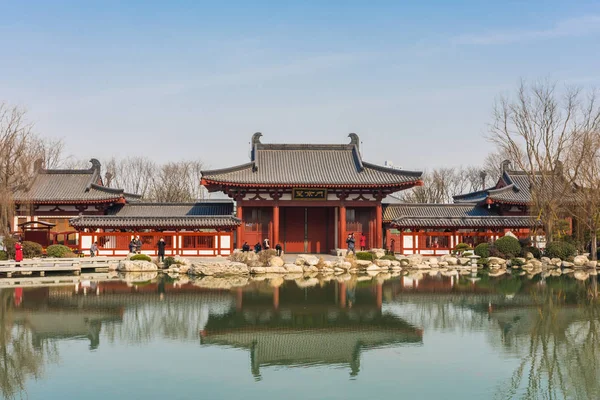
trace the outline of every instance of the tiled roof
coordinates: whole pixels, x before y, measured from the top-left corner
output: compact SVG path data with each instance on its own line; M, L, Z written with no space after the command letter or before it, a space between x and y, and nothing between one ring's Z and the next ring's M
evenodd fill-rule
M470 202L482 202L489 199L492 202L515 204L531 204L533 201L531 191L531 185L530 174L523 171L506 170L500 178L496 186L480 191L454 196L455 203ZM545 189L540 192L545 193L549 196L558 195L574 201L578 196L576 192L568 186L569 183L560 179L550 179L551 177L545 177L540 173L534 175L536 186Z
M413 228L417 227L428 228L432 228L436 227L443 228L451 227L460 228L480 228L495 227L504 228L531 227L537 224L534 219L528 216L501 216L491 210L473 203L468 204L390 204L385 208L383 219L386 222L391 222L392 226L403 228Z
M138 228L157 229L198 229L232 227L239 226L242 222L233 215L233 203L229 201L213 201L209 202L187 203L135 203L123 205L110 210L108 215L92 216L81 216L71 220L71 225L76 228L95 228L118 229Z
M32 203L61 204L84 203L106 203L113 202L126 197L132 199L140 198L136 195L126 193L121 189L103 187L100 172L100 166L96 160L91 169L81 169L65 170L55 169L51 170L39 169L37 173L28 187L15 190L13 197L17 203Z
M203 180L209 187L222 184L232 186L289 186L298 185L314 187L340 186L353 187L391 186L398 187L409 187L420 183L421 172L408 171L380 166L363 161L358 148L357 137L348 145L263 144L253 137L253 149L250 163L240 165L229 168L202 172Z

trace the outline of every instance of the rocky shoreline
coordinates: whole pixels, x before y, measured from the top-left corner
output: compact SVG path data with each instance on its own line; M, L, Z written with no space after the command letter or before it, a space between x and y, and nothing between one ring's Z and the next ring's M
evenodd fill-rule
M287 280L310 279L315 277L365 275L372 277L379 276L394 276L405 275L418 279L425 274L447 276L470 275L484 269L483 265L477 263L477 257L463 257L448 255L436 257L420 255L398 255L390 259L383 250L375 249L370 251L374 260L358 260L353 257L338 257L334 260L326 260L314 255L300 254L293 263L286 263L283 258L272 255L236 252L228 258L189 260L178 256L174 258L175 263L165 270L161 270L155 262L123 260L110 269L126 273L143 273L163 271L171 275L188 275L192 277L246 277L254 279L270 279L277 277ZM586 256L577 256L571 261L546 258L536 259L531 257L508 260L496 257L488 257L485 269L489 276L496 277L514 273L531 277L539 274L543 277L571 274L577 279L584 280L597 274L598 262L589 260Z

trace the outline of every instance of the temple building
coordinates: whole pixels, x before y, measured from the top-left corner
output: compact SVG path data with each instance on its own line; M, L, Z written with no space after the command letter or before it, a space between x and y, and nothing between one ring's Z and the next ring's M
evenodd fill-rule
M237 230L237 248L245 242L254 245L269 237L272 246L280 243L286 253L328 253L337 248L344 247L347 234L356 233L357 247L360 234L365 234L368 248L380 248L384 247L382 230L383 212L382 201L387 195L422 184L420 172L408 171L380 166L363 161L357 134L350 134L350 144L263 144L260 140L262 133L257 133L252 136L250 162L228 168L202 172L202 183L210 192L221 191L236 201L236 213L242 224Z
M202 171L201 183L209 192L225 195L229 199L179 203L146 203L137 195L104 186L100 163L93 158L91 169L73 170L49 170L36 163L37 174L27 187L17 188L14 194L16 213L12 231L41 244L63 243L85 254L96 241L101 255L121 256L128 253L130 239L138 237L142 240L142 253L156 255L156 243L162 236L167 244L167 255L207 256L227 255L247 242L251 246L268 238L272 247L279 243L285 253L332 253L345 248L347 235L354 232L357 250L363 234L366 248L384 248L400 254L447 254L459 243L477 244L494 240L508 232L520 238L531 238L539 248L545 245L540 219L532 216L534 205L529 173L512 169L509 162L504 162L496 184L483 190L454 196L454 204L401 203L394 194L423 184L420 172L375 165L362 159L359 136L351 132L348 144L269 144L261 142L261 132L252 136L249 162L228 168ZM578 201L578 192L561 177L539 173L532 184L545 187L544 194L559 189L567 201ZM565 218L571 230L573 226L570 218Z

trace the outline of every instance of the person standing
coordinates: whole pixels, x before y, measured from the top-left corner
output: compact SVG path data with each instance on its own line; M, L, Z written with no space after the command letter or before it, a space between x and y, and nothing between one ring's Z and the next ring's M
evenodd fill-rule
M90 248L90 255L91 257L95 257L98 253L98 249L97 242L94 242Z
M136 252L137 254L141 254L142 246L142 242L139 236L138 235L135 242Z
M246 242L248 241L245 241L242 247L242 252L248 252L250 251L250 247L248 243Z
M15 243L15 260L17 263L23 261L23 252L21 240L20 240ZM19 266L21 265L16 265Z
M276 244L275 249L278 257L281 257L282 253L282 248L281 244L277 243L279 244Z
M269 240L270 239L266 238L263 241L263 248L264 250L268 250L270 249Z
M165 254L166 242L165 244L164 238L161 237L157 244L158 250L158 261L160 262L164 262Z
M260 253L262 251L262 247L260 243L261 242L257 242L254 246L254 249L255 253Z
M136 239L132 238L129 244L129 253L134 253L136 248L135 240Z
M353 232L352 234L349 234L347 240L346 238L347 249L348 247L347 254L348 255L349 255L351 251L354 255L356 255L355 246L355 240Z
M360 242L361 251L365 251L366 249L366 237L364 233L361 233Z

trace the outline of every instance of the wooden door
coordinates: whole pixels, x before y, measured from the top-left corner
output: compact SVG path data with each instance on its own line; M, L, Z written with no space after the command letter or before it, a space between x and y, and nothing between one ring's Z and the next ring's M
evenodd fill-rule
M307 210L307 249L309 253L329 253L328 232L328 209L326 208L309 207Z
M282 208L284 231L283 230L284 246L284 251L287 253L301 253L305 252L305 207L286 207Z

